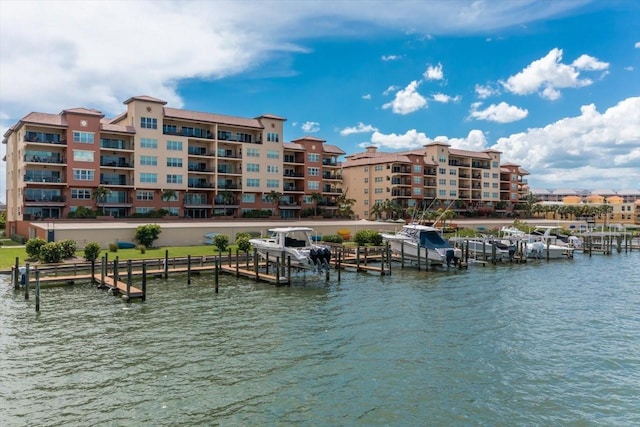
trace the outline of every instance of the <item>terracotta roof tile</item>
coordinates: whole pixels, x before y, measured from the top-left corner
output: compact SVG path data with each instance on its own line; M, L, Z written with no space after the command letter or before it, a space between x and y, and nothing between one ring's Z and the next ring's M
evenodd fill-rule
M166 101L160 99L145 95L140 95L142 96L135 96L128 99L128 100L124 101L124 104L128 104L135 100L157 103L164 105L168 104L167 103Z
M264 127L259 120L210 113L198 112L187 110L177 109L168 107L164 107L164 114L166 118L180 119L208 123L214 123L258 129L264 129Z

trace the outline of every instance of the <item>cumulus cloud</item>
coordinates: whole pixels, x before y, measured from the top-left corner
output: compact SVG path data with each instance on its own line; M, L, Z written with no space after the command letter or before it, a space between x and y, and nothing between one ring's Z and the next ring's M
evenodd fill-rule
M482 85L476 84L475 87L475 92L478 98L482 99L486 99L490 96L497 95L501 92L498 89L494 88L489 85Z
M411 129L404 134L397 134L393 133L389 134L384 134L378 131L377 131L372 134L370 143L361 144L361 146L371 145L372 144L384 149L393 151L396 150L407 150L421 147L430 141L424 132L419 132L415 129Z
M528 114L528 110L507 104L506 102L501 102L498 104L493 104L482 110L478 109L482 104L480 101L471 105L470 117L479 120L491 121L501 123L508 123L524 119Z
M369 124L365 125L364 123L360 122L359 122L357 126L353 127L348 127L341 130L340 133L343 136L347 136L353 134L364 133L368 133L376 131L378 131L378 129Z
M319 122L307 121L301 125L301 129L305 132L310 133L314 133L319 132L320 129Z
M500 138L492 148L501 151L503 160L518 163L531 172L536 181L552 187L559 183L564 187L588 188L593 187L635 188L640 180L640 157L638 153L640 143L640 97L630 97L609 108L603 113L598 112L593 104L582 106L580 115L559 120L542 128L532 128L527 131Z
M459 95L452 97L452 96L440 93L437 93L432 95L432 100L440 103L459 102L461 98Z
M582 55L570 65L562 64L563 49L554 48L544 57L534 61L518 73L508 78L507 81L501 82L504 88L513 94L525 95L537 92L541 97L551 100L557 99L561 96L560 89L569 88L576 88L590 85L594 82L588 78L581 78L580 71L604 71L608 69L609 64L587 55Z
M633 71L634 69L634 67L632 66L628 66L624 67L624 70L629 71Z
M439 142L449 144L453 148L474 151L481 151L487 148L487 144L488 142L484 134L481 130L474 129L470 131L465 138L452 138L444 136L438 136L429 142Z
M372 98L371 94L366 94L362 96L362 99L366 100L370 100Z
M441 62L434 66L428 66L426 71L423 73L423 77L428 80L443 80L444 76Z
M401 59L402 56L400 55L384 55L381 57L382 61L388 62L386 61L393 61Z
M427 100L422 95L417 92L417 89L420 84L420 82L414 80L405 88L397 92L393 101L387 103L382 106L383 109L387 109L391 108L394 113L404 115L414 112L422 108L427 106Z
M400 87L395 85L390 85L382 94L386 96L400 89Z
M638 42L636 42L634 46L636 48L640 48L640 41Z

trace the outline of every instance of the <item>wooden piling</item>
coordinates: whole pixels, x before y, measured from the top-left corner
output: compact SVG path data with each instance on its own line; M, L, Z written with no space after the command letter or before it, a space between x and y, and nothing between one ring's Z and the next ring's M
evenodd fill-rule
M92 259L91 262L91 283L94 284L95 284L95 259Z
M36 267L35 274L35 281L36 279L35 288L35 301L36 303L35 308L36 312L40 312L40 281L39 272Z
M164 278L165 280L168 279L168 267L169 269L168 262L168 249L165 249L165 255L163 269L164 267Z
M402 241L401 244L400 259L401 265L401 269L404 269L405 263L404 245L404 241Z
M191 283L191 254L187 255L187 284L190 285Z
M101 259L101 279L100 283L101 285L105 283L105 276L107 267L106 266L106 258L104 255Z
M146 296L147 276L147 266L146 261L143 261L142 268L142 302L146 301Z
M256 249L254 247L254 255L253 253L254 264L255 280L258 281L259 279L259 271L258 254Z
M220 262L218 258L216 258L215 261L214 277L215 291L216 294L219 293L219 278Z
M291 286L291 275L292 271L291 262L291 255L287 256L287 285L290 286Z
M343 253L344 247L343 250L338 250L337 253L337 263L338 279L339 283L341 280L341 272L342 268L341 264L342 256Z
M546 241L546 260L549 261L550 259L550 241L548 238Z
M419 243L417 246L417 270L420 271L421 269L420 263L421 257L421 249ZM424 249L427 251L428 251L426 248Z
M237 248L236 250L236 260L235 271L236 277L240 277L239 270L239 252Z
M25 265L26 268L25 273L25 300L28 300L29 298L29 275L30 265L31 264L27 263Z
M127 279L126 286L127 298L130 302L131 289L132 281L132 264L131 259L127 260Z
M120 257L116 256L113 262L113 277L114 283L117 283L119 280L119 258Z
M19 267L19 257L15 257L14 277L14 288L15 290L19 289L21 280L21 277Z

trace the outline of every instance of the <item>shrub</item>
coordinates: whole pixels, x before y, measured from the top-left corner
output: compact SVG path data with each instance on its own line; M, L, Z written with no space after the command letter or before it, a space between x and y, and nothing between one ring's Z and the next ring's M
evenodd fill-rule
M142 245L138 245L137 248L139 250L141 254L145 254L146 252L146 246Z
M218 249L221 252L226 250L229 243L229 238L225 235L219 234L221 235L216 235L213 240L213 243Z
M116 252L118 251L118 247L116 243L109 243L109 251L112 252Z
M99 244L95 242L90 242L85 246L84 251L84 259L87 261L94 261L97 259L101 252L101 248Z
M250 234L245 232L241 232L243 233L237 233L236 236L235 241L237 246L239 250L243 252L247 252L249 251L251 247L251 243L248 241L252 238Z
M75 240L68 239L60 242L59 243L61 247L62 255L63 258L70 258L74 257L77 249Z
M28 240L25 237L17 234L13 234L12 236L11 234L11 240L21 245L26 244L24 243Z
M344 240L340 235L326 235L321 239L325 242L329 243L333 243L342 244Z
M41 249L47 242L40 238L36 238L30 239L26 242L25 250L29 258L38 259L40 254Z
M157 224L148 224L142 225L136 228L135 240L142 245L148 247L152 247L154 241L158 238L161 231L161 227Z
M57 263L61 262L63 252L61 244L56 242L50 242L43 245L40 249L39 260L45 263Z
M381 235L377 231L371 230L361 230L356 232L353 240L360 246L368 244L376 246L381 245L383 240Z

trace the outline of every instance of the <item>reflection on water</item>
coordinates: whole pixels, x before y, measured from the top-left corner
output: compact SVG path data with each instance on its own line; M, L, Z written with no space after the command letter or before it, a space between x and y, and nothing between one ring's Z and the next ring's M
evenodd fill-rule
M33 297L27 301L2 279L0 290L0 425L145 425L212 424L235 425L278 424L351 425L495 424L640 424L637 398L640 394L640 253L607 257L577 257L572 261L532 262L525 265L471 266L467 271L429 272L395 268L391 277L343 272L341 283L334 272L329 282L310 273L291 287L280 288L222 275L219 295L214 292L211 275L196 276L188 286L184 276L150 283L147 302L129 304L87 285L42 290L41 313L35 314Z

